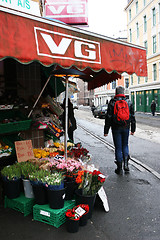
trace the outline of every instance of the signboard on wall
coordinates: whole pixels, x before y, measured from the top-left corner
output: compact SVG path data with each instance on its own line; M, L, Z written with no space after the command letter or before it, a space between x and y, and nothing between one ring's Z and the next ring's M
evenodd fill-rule
M45 11L44 13L45 17L46 17L58 20L68 24L75 25L88 25L88 0L46 0L45 3Z
M39 0L0 0L0 6L2 6L17 10L19 11L28 13L33 15L40 16Z

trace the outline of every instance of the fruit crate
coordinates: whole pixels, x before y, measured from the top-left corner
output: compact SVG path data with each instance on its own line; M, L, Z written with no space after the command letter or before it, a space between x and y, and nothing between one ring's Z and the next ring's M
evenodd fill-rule
M35 201L34 198L26 198L22 192L21 194L18 198L10 199L5 196L5 208L10 208L20 212L24 214L24 216L27 216L33 212L33 206Z
M1 110L0 113L0 133L3 134L16 132L28 130L30 128L32 120L31 119L27 119L27 117L23 115L20 111L10 110ZM16 120L16 121L4 123L1 123L5 120L6 120L9 119Z
M73 208L75 205L75 200L66 200L64 203L64 207L61 209L51 209L48 204L44 205L34 205L33 210L33 219L53 226L57 228L61 226L66 220L65 212L69 209Z

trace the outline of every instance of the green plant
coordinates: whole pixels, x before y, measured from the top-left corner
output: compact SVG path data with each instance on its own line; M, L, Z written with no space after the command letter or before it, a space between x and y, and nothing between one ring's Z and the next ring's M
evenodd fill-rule
M45 177L49 175L51 173L46 170L40 169L40 170L33 172L30 174L29 173L29 178L30 180L35 182L44 183L45 179Z
M27 179L29 179L29 175L30 175L34 172L38 171L39 167L39 166L34 164L30 162L19 162L21 163L17 163L17 164L21 170L21 172L22 178Z
M8 180L15 180L21 178L21 171L19 167L18 168L17 164L15 164L13 165L7 166L2 169L1 172L2 176L6 178Z

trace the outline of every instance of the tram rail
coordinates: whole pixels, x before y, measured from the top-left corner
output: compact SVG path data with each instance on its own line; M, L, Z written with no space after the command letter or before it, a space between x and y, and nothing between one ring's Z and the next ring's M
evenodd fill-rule
M153 169L147 165L143 163L139 160L135 158L131 157L130 158L130 164L131 164L140 171L142 172L146 171L145 170L149 172L159 179L160 181L160 174ZM115 149L114 145L106 141L106 140L90 131L86 128L83 126L79 124L77 125L87 133L97 140L104 144L106 147L113 151L115 150Z

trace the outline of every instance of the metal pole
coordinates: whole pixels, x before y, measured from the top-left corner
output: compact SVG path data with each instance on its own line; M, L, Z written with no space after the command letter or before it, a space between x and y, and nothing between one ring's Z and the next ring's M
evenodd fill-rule
M65 86L66 84L65 97L66 101L65 102L65 140L64 138L65 142L64 140L65 154L65 160L67 160L67 146L68 132L68 75L66 78L66 82Z
M49 81L51 77L50 75L46 82L38 97L36 101L37 102L35 102L33 107L28 115L28 119L30 117L32 113L40 98L43 92Z

